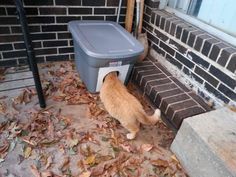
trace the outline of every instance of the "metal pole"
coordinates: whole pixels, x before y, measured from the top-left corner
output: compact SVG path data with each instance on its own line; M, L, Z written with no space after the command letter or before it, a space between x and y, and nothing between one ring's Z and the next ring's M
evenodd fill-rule
M117 18L116 22L119 23L120 13L122 4L122 0L120 0L119 3L118 11L117 14Z
M34 51L32 44L32 40L31 40L29 31L28 26L27 20L25 14L25 13L21 0L15 0L16 7L19 18L21 25L22 30L27 54L29 65L32 72L35 84L36 90L38 95L39 103L41 108L45 108L46 106L42 88L39 74Z
M140 2L141 4L140 0L136 0L136 20L135 33L135 37L138 38L138 30L140 22Z

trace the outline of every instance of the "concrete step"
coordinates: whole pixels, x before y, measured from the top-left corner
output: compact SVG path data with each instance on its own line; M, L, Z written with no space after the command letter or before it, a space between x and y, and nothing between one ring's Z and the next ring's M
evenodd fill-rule
M171 149L176 155L185 169L191 177L236 177L236 113L225 107L220 109L185 119L182 124L171 146Z

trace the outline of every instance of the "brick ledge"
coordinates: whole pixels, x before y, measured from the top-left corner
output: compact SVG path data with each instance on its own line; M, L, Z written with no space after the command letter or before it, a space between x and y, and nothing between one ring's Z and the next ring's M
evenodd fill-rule
M175 129L179 129L182 122L185 118L207 112L213 110L210 106L204 102L202 98L197 95L191 90L184 85L169 72L159 63L153 58L149 56L146 60L141 63L137 63L134 67L131 79L152 102L156 106L161 109L162 112L165 116L167 120Z

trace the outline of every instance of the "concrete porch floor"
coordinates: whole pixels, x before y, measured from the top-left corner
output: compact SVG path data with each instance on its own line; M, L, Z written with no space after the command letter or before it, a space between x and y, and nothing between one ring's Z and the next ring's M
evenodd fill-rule
M43 64L40 67L41 77L46 96L47 103L47 107L44 111L39 108L37 99L34 89L30 84L28 89L20 89L8 91L0 96L0 176L17 176L21 177L36 176L43 172L41 176L52 173L56 176L160 176L187 176L178 161L170 150L170 145L174 138L174 133L161 122L154 126L143 126L138 136L135 140L131 141L126 140L125 136L127 132L121 125L107 114L99 100L99 96L95 94L92 95L87 92L75 71L74 65L70 62L59 62L55 63ZM148 113L152 113L152 109L149 102L142 96L134 85L129 84L128 89L133 94L141 101L145 109Z
M211 176L218 177L236 177L236 114L235 110L225 107L213 111L195 116L189 118L184 120L182 125L175 138L171 146L172 151L176 154L181 163L187 171L190 176L195 177L207 177Z

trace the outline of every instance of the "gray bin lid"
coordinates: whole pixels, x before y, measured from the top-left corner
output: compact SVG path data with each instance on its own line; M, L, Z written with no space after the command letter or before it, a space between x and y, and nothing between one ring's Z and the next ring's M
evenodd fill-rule
M69 29L72 34L73 38L79 45L86 54L92 57L101 58L123 58L137 56L141 54L144 50L144 48L140 42L138 41L120 25L114 22L108 21L96 21L92 20L90 21L73 21L69 22Z

